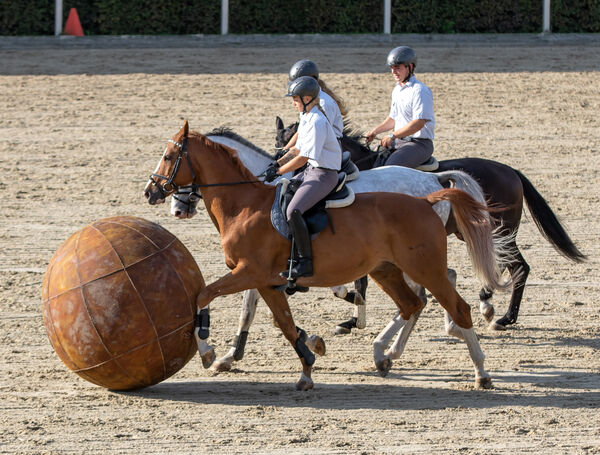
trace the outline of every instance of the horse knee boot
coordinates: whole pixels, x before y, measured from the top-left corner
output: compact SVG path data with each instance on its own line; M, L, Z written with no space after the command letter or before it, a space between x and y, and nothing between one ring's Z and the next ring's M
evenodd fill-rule
M291 232L292 232L298 253L298 260L291 270L291 274L292 278L305 277L313 276L312 250L310 237L306 223L300 211L296 209L292 213L288 221Z

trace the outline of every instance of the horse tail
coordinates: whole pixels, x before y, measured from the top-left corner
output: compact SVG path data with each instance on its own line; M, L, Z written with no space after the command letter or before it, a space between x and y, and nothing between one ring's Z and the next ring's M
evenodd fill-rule
M523 186L525 200L529 210L537 227L540 232L553 247L563 256L575 262L579 263L583 262L588 258L575 245L562 225L554 213L545 200L532 184L522 173L515 169L513 169L520 179Z
M442 185L452 182L455 188L463 190L474 198L478 202L485 205L486 201L485 196L481 187L477 181L466 172L458 170L448 170L450 171L436 172L435 174Z
M512 285L512 280L503 281L501 275L500 258L511 254L507 247L508 241L502 242L494 241L494 234L487 207L484 203L478 201L466 192L455 188L438 190L424 197L431 205L444 200L451 203L458 229L465 242L477 276L488 289L505 289Z

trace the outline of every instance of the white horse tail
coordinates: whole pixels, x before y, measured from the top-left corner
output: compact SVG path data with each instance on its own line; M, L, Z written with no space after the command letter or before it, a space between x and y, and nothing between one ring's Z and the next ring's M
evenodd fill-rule
M449 171L435 173L440 183L443 186L449 182L451 182L453 187L464 191L473 197L478 202L482 204L486 204L485 196L481 187L474 178L465 172L458 170L451 170Z
M502 269L500 265L499 256L503 251L498 252L493 238L494 234L487 207L484 203L479 202L468 193L457 188L439 190L424 197L432 205L443 200L452 203L453 214L459 232L467 247L476 275L488 289L506 289L513 283L509 280L502 281Z
M439 181L443 186L449 182L456 188L466 192L482 205L487 205L487 201L481 187L476 180L467 173L459 170L452 170L435 173ZM517 232L508 232L502 225L498 225L493 231L492 237L497 265L502 270L509 264L515 262L515 255L519 252L514 247L514 238ZM486 218L487 222L491 222L489 212L486 211L483 215ZM502 210L502 207L497 207L490 209L493 211ZM513 280L515 280L517 275L513 275Z

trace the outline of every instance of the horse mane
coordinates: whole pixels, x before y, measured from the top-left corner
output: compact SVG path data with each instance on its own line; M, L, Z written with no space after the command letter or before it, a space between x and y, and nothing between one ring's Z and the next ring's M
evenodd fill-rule
M364 132L353 126L351 121L345 117L343 119L343 135L357 142L360 142L360 140L364 134Z
M204 134L206 136L220 136L229 138L236 141L253 150L259 154L270 159L273 159L273 156L267 152L236 133L228 127L224 126L221 126L214 129L208 133Z
M188 138L192 138L201 141L209 148L215 151L223 150L235 168L240 172L243 177L249 181L255 181L256 177L244 165L237 155L237 151L220 143L212 141L204 135L195 131L190 131L188 134Z

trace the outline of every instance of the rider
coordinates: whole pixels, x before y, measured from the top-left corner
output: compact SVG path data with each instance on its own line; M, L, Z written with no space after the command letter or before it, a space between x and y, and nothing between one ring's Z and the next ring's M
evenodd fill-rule
M431 90L414 76L417 59L416 53L412 48L405 46L399 46L390 51L387 57L387 63L397 83L392 93L392 100L389 115L383 122L366 134L366 142L371 142L377 134L391 130L393 131L381 140L381 145L391 149L392 153L384 165L399 165L414 168L426 162L432 156L434 148L433 144L435 121L433 107L433 96Z
M312 61L307 59L303 59L296 62L291 68L289 74L289 81L292 82L300 77L309 76L317 80L320 88L319 93L319 103L323 112L333 128L336 136L338 140L342 138L344 126L343 117L349 112L343 100L336 95L326 84L323 80L319 78L319 73L317 65ZM281 150L286 151L292 148L296 143L299 133L295 133L288 143Z
M297 143L281 158L273 163L265 173L265 181L269 182L282 175L300 168L308 162L307 168L292 179L301 183L287 207L286 216L298 253L298 260L291 270L291 278L313 276L311 240L306 223L302 215L333 190L338 180L338 172L341 166L341 149L333 129L319 104L320 86L315 78L308 76L301 76L289 82L287 96L292 97L293 105L300 113Z

